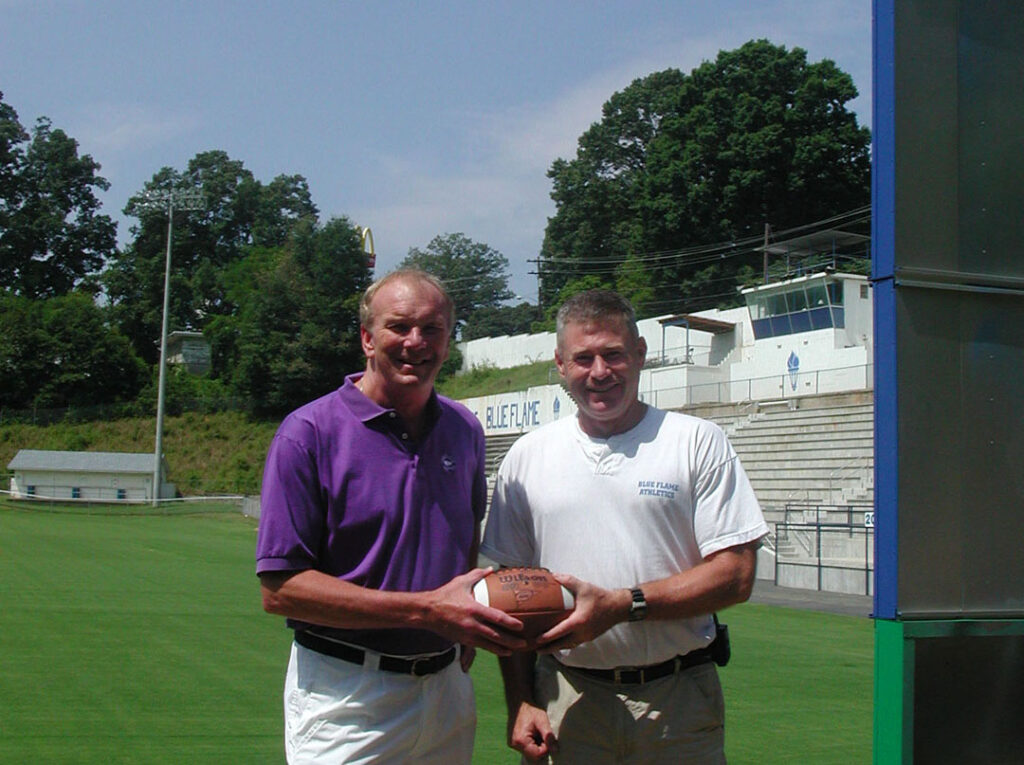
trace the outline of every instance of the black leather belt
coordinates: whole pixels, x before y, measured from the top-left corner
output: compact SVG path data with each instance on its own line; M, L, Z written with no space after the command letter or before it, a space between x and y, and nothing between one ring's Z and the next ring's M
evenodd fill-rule
M623 667L612 669L595 669L564 665L567 669L579 672L589 677L617 684L641 684L674 674L698 665L711 662L712 658L711 653L708 648L702 648L657 664L640 667Z
M436 673L444 669L456 659L457 648L453 646L443 653L421 657L401 657L379 654L379 669L390 672L420 676ZM337 642L303 630L295 632L294 639L296 643L316 652L359 665L366 664L367 651L344 643Z

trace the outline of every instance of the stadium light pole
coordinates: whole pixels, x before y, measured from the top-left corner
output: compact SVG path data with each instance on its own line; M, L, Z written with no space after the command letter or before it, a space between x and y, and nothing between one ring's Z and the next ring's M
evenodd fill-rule
M201 192L197 190L177 191L171 189L149 191L141 195L141 204L154 208L166 206L168 223L163 302L158 381L158 390L152 496L152 503L155 508L158 504L161 485L161 466L163 446L163 420L165 400L166 374L166 350L167 346L171 261L173 230L173 215L175 207L181 210L197 210L202 208L203 200Z

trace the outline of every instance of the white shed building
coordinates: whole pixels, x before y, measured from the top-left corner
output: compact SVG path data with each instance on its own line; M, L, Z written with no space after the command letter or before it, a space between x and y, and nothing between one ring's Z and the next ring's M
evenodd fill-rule
M21 449L7 466L13 474L10 485L12 495L18 499L32 496L59 499L147 501L153 498L154 455L148 453L88 452ZM166 464L161 462L161 485L158 497L174 497L176 487L163 481L167 471Z

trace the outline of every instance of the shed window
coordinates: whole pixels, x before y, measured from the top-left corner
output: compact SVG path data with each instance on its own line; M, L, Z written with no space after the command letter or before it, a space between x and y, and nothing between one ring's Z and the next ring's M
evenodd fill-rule
M72 487L72 498L77 499L81 498L81 491L79 487Z

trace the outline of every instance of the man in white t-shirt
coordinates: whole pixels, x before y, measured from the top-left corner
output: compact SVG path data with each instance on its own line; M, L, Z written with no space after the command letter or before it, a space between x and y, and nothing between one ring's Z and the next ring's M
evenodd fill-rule
M744 471L721 429L708 421L647 406L637 396L646 349L629 302L614 292L593 289L570 298L558 311L555 362L579 409L577 418L561 420L523 436L511 449L500 467L481 552L501 564L548 567L577 596L575 613L540 637L537 653L521 653L501 659L509 717L509 744L530 760L597 763L647 762L724 763L724 702L710 646L717 632L713 612L748 599L754 583L757 547L768 529Z

